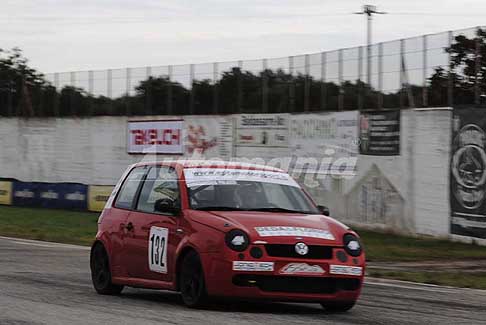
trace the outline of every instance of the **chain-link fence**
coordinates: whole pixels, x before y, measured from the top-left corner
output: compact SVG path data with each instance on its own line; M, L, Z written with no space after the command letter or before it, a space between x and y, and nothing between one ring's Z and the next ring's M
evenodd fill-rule
M30 104L24 100L17 100L17 104L32 105L33 115L137 115L160 114L220 114L250 112L262 113L395 108L439 106L450 106L462 104L481 104L486 86L485 74L486 64L486 36L482 27L446 32L376 44L333 51L279 58L243 61L87 71L46 74L46 78L52 86L51 92L30 90L25 92L31 96ZM22 112L22 109L10 107L3 112ZM13 105L11 101L2 105Z

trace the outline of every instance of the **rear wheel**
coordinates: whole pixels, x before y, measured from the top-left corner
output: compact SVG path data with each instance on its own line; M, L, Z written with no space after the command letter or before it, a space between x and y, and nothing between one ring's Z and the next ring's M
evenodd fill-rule
M184 258L181 265L180 288L183 301L188 307L195 308L203 306L207 303L207 295L204 278L204 275L200 259L197 253L193 252L189 252Z
M90 264L91 268L91 272L92 282L95 289L99 294L108 295L113 295L120 294L124 287L120 285L116 285L112 283L111 273L109 263L108 256L102 244L97 244L92 251Z
M343 313L348 311L353 308L356 302L354 301L352 302L327 302L321 303L321 306L327 311L334 313Z

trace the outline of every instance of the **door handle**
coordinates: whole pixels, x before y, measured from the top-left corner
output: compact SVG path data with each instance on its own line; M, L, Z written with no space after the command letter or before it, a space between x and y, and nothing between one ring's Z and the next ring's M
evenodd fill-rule
M125 227L126 230L131 231L134 229L133 223L131 222L129 222Z

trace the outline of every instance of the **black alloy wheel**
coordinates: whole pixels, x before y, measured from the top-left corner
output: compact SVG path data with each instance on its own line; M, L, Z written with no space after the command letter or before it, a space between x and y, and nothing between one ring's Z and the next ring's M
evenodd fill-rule
M207 294L205 284L203 269L198 254L194 252L190 252L183 259L181 268L180 289L183 301L188 307L195 308L204 306L207 302Z
M108 295L115 295L120 294L123 289L123 285L116 285L112 283L112 281L109 263L108 256L102 244L96 244L92 251L90 261L91 272L92 282L95 289L99 294Z

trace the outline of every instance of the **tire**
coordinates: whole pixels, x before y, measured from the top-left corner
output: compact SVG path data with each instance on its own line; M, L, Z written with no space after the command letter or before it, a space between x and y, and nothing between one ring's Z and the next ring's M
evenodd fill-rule
M199 256L196 252L192 251L187 254L183 259L181 266L181 274L179 284L181 296L185 305L191 308L197 308L202 307L207 304L208 298L205 283L203 270Z
M108 256L104 247L100 244L96 244L92 251L90 260L91 276L93 285L97 293L104 295L116 295L120 294L124 287L121 285L116 285L112 283L111 273L110 269Z
M352 302L329 302L321 303L321 306L327 311L333 313L343 313L348 311L352 309L354 306L356 302L354 301Z

